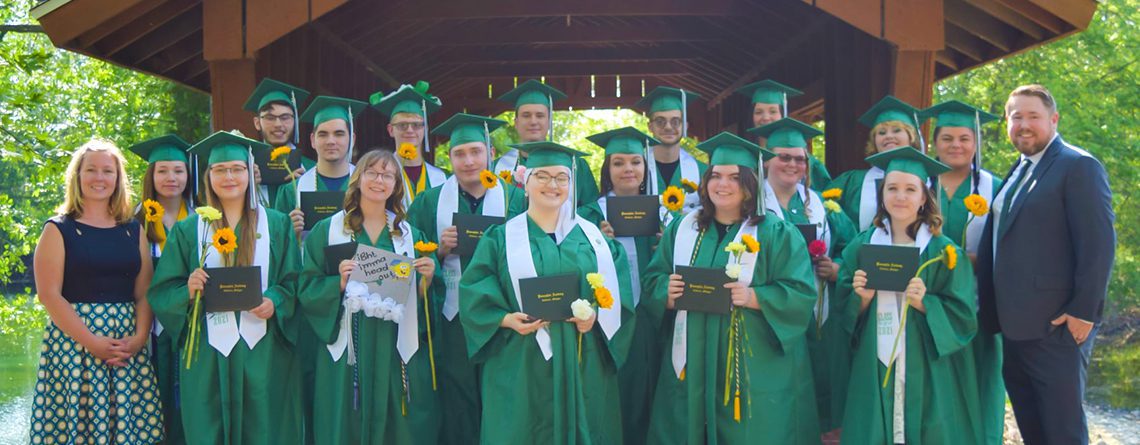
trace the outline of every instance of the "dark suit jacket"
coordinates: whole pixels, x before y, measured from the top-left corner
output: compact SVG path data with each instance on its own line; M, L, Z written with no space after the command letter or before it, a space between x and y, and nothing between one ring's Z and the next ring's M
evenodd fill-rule
M1010 340L1031 340L1045 337L1051 330L1050 321L1064 313L1095 323L1100 321L1115 253L1114 215L1110 188L1103 164L1083 150L1066 143L1058 136L1047 149L1031 176L1023 180L1021 195L1004 219L1012 218L1006 231L997 240L994 231L995 218L989 218L980 242L976 266L979 289L979 316L982 329L992 333L1001 332ZM1011 173L1020 167L1020 161L1010 169L1003 187L1008 186ZM997 247L996 265L993 252L995 243Z

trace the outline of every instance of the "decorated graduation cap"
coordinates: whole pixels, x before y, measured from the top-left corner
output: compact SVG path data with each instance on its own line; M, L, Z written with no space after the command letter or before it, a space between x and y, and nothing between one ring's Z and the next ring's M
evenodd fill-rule
M451 148L473 142L483 142L489 151L491 148L490 133L508 122L487 117L463 113L457 113L434 129L432 133L438 135L448 135ZM488 170L492 161L488 153Z
M809 139L823 134L823 132L807 124L792 118L784 118L769 124L747 130L748 133L759 137L766 138L768 148L807 148Z
M971 166L973 181L973 192L977 194L979 178L978 172L981 167L982 159L981 136L981 125L1001 119L999 117L957 100L950 100L935 105L920 112L920 118L924 121L931 118L936 119L935 128L948 127L963 127L972 129L975 136L975 152L973 162Z
M137 155L151 164L163 161L178 161L189 164L189 158L186 150L192 146L180 137L171 134L143 141L128 148L129 150Z
M347 157L351 159L354 142L351 137L355 135L354 128L354 118L362 112L368 105L364 102L345 98L330 96L317 96L301 116L301 120L312 123L315 132L317 126L332 120L344 120L348 128L350 139Z
M787 116L787 98L802 95L802 91L793 88L770 79L759 81L743 86L735 91L741 94L750 97L753 105L758 103L769 104L777 104L781 106L781 111L783 116Z
M198 172L207 172L210 165L224 162L237 161L245 162L248 167L249 180L248 189L251 208L256 208L258 201L254 195L256 188L253 167L254 162L253 155L254 150L260 151L269 150L269 145L243 136L236 132L219 131L207 137L189 148L189 153L194 156L200 166Z
M298 143L299 121L295 118L300 114L299 104L304 102L310 95L309 91L269 78L264 78L255 89L242 108L256 114L267 105L273 103L278 102L291 108L294 114L293 143Z
M682 137L687 137L687 106L691 100L701 98L698 94L690 91L671 87L659 86L653 90L635 104L635 108L643 109L650 113L679 110L682 114Z
M425 153L429 148L428 136L429 132L427 117L442 108L442 103L439 98L428 93L430 83L420 80L413 85L404 84L385 96L379 92L373 93L369 99L370 104L379 111L391 118L398 113L408 113L421 115L425 127L424 138L421 149Z
M721 165L736 165L752 169L758 176L758 189L753 191L757 200L757 213L762 216L765 208L763 186L765 182L764 175L763 162L775 157L774 153L760 147L756 144L728 132L722 132L697 145L697 148L709 154L709 163L710 167Z
M534 79L530 79L517 86L498 98L497 100L513 104L515 110L517 111L521 106L530 104L543 105L548 108L548 139L553 139L553 120L554 102L557 100L565 100L568 96L561 91L553 87Z
M867 162L884 170L885 174L896 171L906 172L917 176L921 179L933 178L951 169L948 166L911 147L903 147L901 148L876 154L866 158Z

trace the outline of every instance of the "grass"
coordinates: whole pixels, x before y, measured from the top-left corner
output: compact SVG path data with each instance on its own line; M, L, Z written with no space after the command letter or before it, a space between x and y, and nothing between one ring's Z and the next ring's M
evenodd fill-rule
M1089 371L1087 397L1095 402L1107 404L1112 407L1131 410L1140 408L1140 375L1137 371L1140 367L1140 335L1136 335L1140 328L1140 309L1134 308L1107 321L1102 327L1093 350L1093 356Z

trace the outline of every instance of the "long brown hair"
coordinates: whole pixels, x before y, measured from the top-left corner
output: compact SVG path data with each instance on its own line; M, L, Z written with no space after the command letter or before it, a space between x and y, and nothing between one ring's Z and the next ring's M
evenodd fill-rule
M56 210L57 214L73 219L81 218L84 212L80 176L83 161L90 152L102 152L110 154L115 160L116 168L116 184L108 203L108 212L118 225L126 223L132 218L132 210L130 205L131 195L131 189L124 165L125 159L120 149L111 142L100 139L93 139L81 145L73 154L66 171L65 181L66 181L64 202Z
M355 169L350 177L343 205L345 210L344 229L352 233L356 233L362 230L364 216L360 210L361 193L360 189L363 173L379 162L382 169L390 165L397 166L397 176L401 174L399 170L399 164L392 153L384 150L373 150L363 155L358 161ZM392 192L385 204L385 209L391 211L395 214L395 220L391 222L391 232L393 236L403 236L399 228L406 215L403 205L404 187L402 180L397 179Z
M154 178L156 167L156 163L149 163L143 178L143 191L141 199L143 201L149 199L158 200L158 198L154 183ZM187 164L187 180L181 195L182 205L186 206L191 202L192 190L191 182L193 179ZM145 228L147 223L145 219L147 211L141 205L133 217L138 220ZM157 230L146 230L146 236L149 243L158 243ZM182 209L169 209L176 214Z
M253 252L257 236L258 210L250 208L250 196L248 187L256 187L252 180L247 185L247 190L243 190L243 206L240 229L238 233L238 244L233 266L250 266L253 262ZM203 192L207 205L222 211L221 200L213 190L210 180L209 168L206 168L202 175L204 183ZM223 217L211 223L212 227L217 230L228 226L227 218Z
M755 195L759 182L755 171L747 167L739 166L739 184L743 192L744 197L740 211L742 219L750 224L758 224L763 221L763 213L763 209L758 209ZM698 227L701 231L706 229L713 223L716 210L709 196L707 188L714 170L712 165L703 174L698 190L701 206L696 217Z
M917 219L906 228L907 235L911 238L915 238L921 225L927 224L932 235L936 236L940 234L943 221L940 210L938 199L934 193L934 189L926 185L925 181L919 181L921 182L926 203L919 208ZM874 226L885 229L883 221L890 218L885 208L884 201L884 190L886 183L885 178L878 187L877 208L876 214L872 222Z

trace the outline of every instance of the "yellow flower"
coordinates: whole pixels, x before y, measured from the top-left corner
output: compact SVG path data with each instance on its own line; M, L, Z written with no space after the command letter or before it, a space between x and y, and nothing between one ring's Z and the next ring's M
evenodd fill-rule
M836 201L832 200L825 200L824 205L825 209L829 211L834 213L838 213L842 211L841 207Z
M957 251L953 245L946 245L944 252L946 263L948 269L952 270L956 267L958 259Z
M423 256L426 256L434 252L438 249L438 245L433 242L425 242L421 240L414 243L414 249Z
M821 193L821 197L825 199L840 199L842 195L842 189L836 188L832 188L826 190Z
M588 273L586 277L589 284L592 289L596 289L605 286L604 278L601 274L597 273Z
M747 252L752 253L757 253L760 249L760 245L758 241L752 235L746 234L741 236L742 241L746 248Z
M480 172L480 179L481 183L485 188L490 189L496 187L498 183L498 178L495 174L488 170L485 169Z
M603 309L608 309L612 307L614 301L611 292L607 288L603 287L598 288L594 289L594 293L595 299L599 307Z
M681 181L682 186L688 194L689 193L696 192L700 186L694 182L684 178L682 178Z
M228 254L234 252L237 248L237 240L234 231L228 227L223 227L225 228L218 229L213 236L213 247L221 254Z
M989 210L987 201L981 196L977 194L972 194L963 199L966 208L976 217L980 217L986 215Z
M207 206L196 207L195 211L199 217L205 221L209 222L216 221L222 218L221 212L215 208Z
M406 262L401 263L397 264L393 267L394 274L399 278L406 278L410 275L411 269L410 264Z
M414 144L409 143L405 142L400 145L397 151L397 155L404 159L409 160L413 160L417 158L418 152Z
M685 197L683 191L679 188L675 186L669 186L661 196L662 204L670 211L675 212L681 210L684 204Z
M154 200L148 199L144 201L143 206L145 210L144 216L146 222L156 223L162 220L164 213L164 209L162 205Z
M501 170L498 174L498 176L508 183L512 182L513 177L510 171L508 170Z
M279 157L283 156L288 156L292 151L291 147L287 146L281 146L276 148L271 152L270 157L270 161L276 161Z
M733 254L738 255L746 251L746 246L739 242L731 242L726 246L725 251Z

